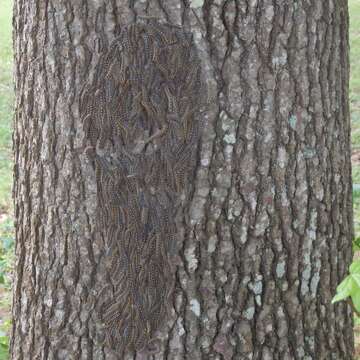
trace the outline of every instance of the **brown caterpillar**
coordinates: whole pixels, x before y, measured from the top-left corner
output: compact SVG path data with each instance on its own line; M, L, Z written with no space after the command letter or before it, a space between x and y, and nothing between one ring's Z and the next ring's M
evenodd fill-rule
M87 148L86 153L94 165L97 183L99 225L105 239L112 283L108 292L100 296L98 310L106 330L107 345L122 355L126 351L149 349L154 342L154 335L168 315L172 302L171 297L174 281L174 270L170 263L171 250L176 240L176 227L174 219L179 196L186 188L187 181L194 171L199 138L199 114L205 88L202 81L200 63L191 35L176 26L151 21L146 24L132 24L126 27L100 58L93 81L85 86L81 96L80 109L85 135L84 144ZM112 156L99 156L96 147L114 151Z

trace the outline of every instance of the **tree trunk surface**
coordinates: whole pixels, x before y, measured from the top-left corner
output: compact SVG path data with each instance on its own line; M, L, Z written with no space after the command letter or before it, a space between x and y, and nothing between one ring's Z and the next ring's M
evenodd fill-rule
M352 258L353 223L348 90L348 12L346 0L317 1L223 0L190 1L186 0L130 1L14 0L14 25L16 114L14 123L16 250L11 360L44 359L84 360L147 359L190 360L271 359L351 359L353 355L352 311L347 303L331 304L336 287L345 275ZM95 299L106 282L103 244L95 229L97 201L95 173L81 149L84 135L79 113L79 98L84 82L93 75L98 59L125 25L139 20L143 14L180 26L194 34L211 101L205 115L197 166L188 210L182 217L177 241L180 251L176 261L176 295L170 319L159 331L160 352L154 355L139 353L119 357L99 340L100 327L95 314Z

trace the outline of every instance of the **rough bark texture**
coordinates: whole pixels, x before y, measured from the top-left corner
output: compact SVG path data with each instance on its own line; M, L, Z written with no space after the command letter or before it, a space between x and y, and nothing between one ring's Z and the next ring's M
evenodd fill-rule
M172 318L159 335L163 342L158 355L130 354L123 359L317 359L351 359L353 350L351 307L344 303L331 306L330 301L351 260L352 215L348 89L348 1L217 0L193 1L184 0L124 1L16 0L14 8L14 36L16 91L16 112L14 134L15 165L16 277L14 288L11 359L120 359L100 342L101 329L94 312L96 296L106 281L103 244L95 232L96 212L96 181L91 165L78 149L84 137L79 115L79 94L84 82L92 73L101 53L124 26L142 15L154 16L192 31L199 49L212 103L207 114L189 211L181 220L176 276L177 293Z

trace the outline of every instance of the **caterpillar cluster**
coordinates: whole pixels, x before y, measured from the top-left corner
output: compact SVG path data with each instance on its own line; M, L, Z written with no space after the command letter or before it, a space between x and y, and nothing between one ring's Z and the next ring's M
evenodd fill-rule
M177 232L174 220L181 193L186 190L188 179L192 177L195 168L200 126L199 114L204 91L199 58L191 35L178 27L149 20L146 24L136 23L127 26L100 57L93 80L85 86L80 99L80 112L85 133L84 142L85 150L94 167L96 175L98 204L97 208L99 229L102 233L106 243L106 255L111 277L111 286L107 286L99 298L98 312L105 328L107 345L120 354L126 351L139 351L149 347L162 322L167 318L172 302L171 298L174 282L174 272L170 259ZM101 149L111 149L112 156L99 155Z

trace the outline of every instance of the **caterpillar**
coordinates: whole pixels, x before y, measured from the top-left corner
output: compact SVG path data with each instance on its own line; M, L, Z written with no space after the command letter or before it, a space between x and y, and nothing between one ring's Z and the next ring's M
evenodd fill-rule
M125 27L106 52L100 55L99 62L95 69L96 73L92 82L86 84L80 103L80 110L85 138L86 155L91 159L96 175L98 200L97 209L100 227L108 249L106 256L110 265L111 291L105 296L99 296L97 310L105 328L107 346L119 353L149 349L154 342L157 330L168 317L172 302L172 294L174 286L174 270L171 264L171 251L176 240L176 226L174 219L181 193L187 189L188 181L195 169L200 133L200 109L205 88L202 78L199 57L191 35L179 27L152 20L147 23L135 23ZM111 156L100 155L97 149L105 149Z

